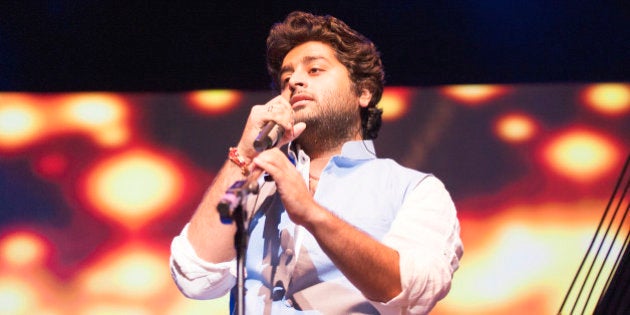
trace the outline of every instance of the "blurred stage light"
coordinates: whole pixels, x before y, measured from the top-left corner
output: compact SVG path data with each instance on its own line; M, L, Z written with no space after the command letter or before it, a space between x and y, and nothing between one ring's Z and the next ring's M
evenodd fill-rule
M28 315L33 314L33 309L39 302L36 293L28 286L23 282L17 279L4 275L0 280L0 314L23 315Z
M543 158L550 169L566 177L579 181L594 181L602 177L619 168L619 161L621 157L620 147L615 144L611 139L595 132L584 129L577 128L562 133L552 138L543 148Z
M234 108L242 98L242 93L234 90L204 90L200 91L196 91L189 93L188 100L193 107L201 111L213 114L224 113Z
M44 127L44 118L42 112L34 105L23 102L10 102L0 105L0 149L14 149L26 146L42 135L42 131Z
M14 267L30 267L42 264L46 258L50 250L48 244L39 236L33 233L24 231L20 231L9 234L3 237L0 241L0 254L1 260Z
M521 142L530 140L533 137L537 130L537 125L533 119L529 115L513 113L514 114L507 114L500 117L495 124L495 132L499 138L507 142Z
M147 315L154 315L155 313L146 306L126 305L117 305L113 303L109 302L103 302L99 304L89 304L78 314L83 315Z
M383 111L382 118L385 121L391 121L396 120L400 118L407 112L409 107L410 89L403 87L388 87L384 89L382 97L378 105Z
M149 300L158 296L169 287L173 285L168 268L168 257L164 254L153 251L148 247L137 245L130 245L118 250L110 251L102 258L92 265L84 268L78 278L79 284L88 295L93 296L109 297L114 300L126 300L130 301Z
M67 122L89 129L99 128L114 125L125 119L125 109L122 100L118 97L108 94L95 94L78 94L67 97L64 102L64 106L62 110Z
M64 104L60 110L61 120L64 125L62 128L77 128L85 131L91 134L95 141L102 145L109 146L119 145L125 143L129 137L129 133L126 124L129 115L128 110L123 99L113 94L101 93L88 93L86 94L73 94L64 98L61 103Z
M530 304L536 314L552 314L556 312L592 237L594 228L593 223L599 219L600 213L592 210L606 204L606 200L590 200L584 201L515 205L504 208L484 208L483 210L496 215L471 218L464 216L460 219L462 227L462 239L467 247L461 267L455 274L451 291L444 302L438 303L435 314L482 314L487 315L512 314L520 303ZM509 200L508 196L496 196L498 200ZM522 313L529 314L532 308ZM576 268L567 270L568 265Z
M67 171L68 167L68 161L67 157L63 154L58 152L52 152L43 156L36 161L35 168L36 172L44 177L49 178L59 177L63 175Z
M89 171L85 183L86 197L93 208L105 216L130 228L137 228L168 210L178 201L182 194L184 182L183 176L175 162L166 157L154 152L139 149L122 153L104 160Z
M587 106L591 107L594 110L603 114L610 115L619 115L630 112L630 85L626 84L615 84L611 83L609 84L599 84L593 85L584 90L583 99Z
M501 96L507 92L507 87L495 85L455 85L443 87L441 91L444 95L460 102L470 105L477 105L484 102L487 102Z

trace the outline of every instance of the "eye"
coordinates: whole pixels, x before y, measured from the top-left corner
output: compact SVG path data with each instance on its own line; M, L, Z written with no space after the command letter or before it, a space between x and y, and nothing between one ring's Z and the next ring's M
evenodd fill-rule
M282 78L281 79L281 88L283 88L287 86L289 82L290 78L290 76L286 76Z
M316 74L317 73L322 71L322 69L315 67L314 67L310 69L309 72L310 73Z

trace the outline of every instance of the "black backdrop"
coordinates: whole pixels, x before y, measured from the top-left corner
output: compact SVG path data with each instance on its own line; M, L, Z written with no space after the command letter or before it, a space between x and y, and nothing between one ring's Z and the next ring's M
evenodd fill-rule
M442 2L390 0L386 1L255 1L244 4L234 1L175 2L154 1L150 5L124 1L3 1L0 5L0 90L43 91L114 90L119 91L170 91L218 88L267 89L269 81L264 69L264 42L269 27L295 8L337 16L373 40L382 51L389 85L434 85L472 83L574 82L628 81L630 70L630 9L627 1L572 1L565 4L541 0L515 1L472 1Z

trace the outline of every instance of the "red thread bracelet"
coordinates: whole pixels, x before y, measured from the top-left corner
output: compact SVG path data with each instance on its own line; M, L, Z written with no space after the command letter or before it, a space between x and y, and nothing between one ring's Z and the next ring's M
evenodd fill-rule
M230 147L228 157L230 161L234 163L241 168L241 171L244 176L248 176L249 174L248 164L238 152L237 148L235 147Z

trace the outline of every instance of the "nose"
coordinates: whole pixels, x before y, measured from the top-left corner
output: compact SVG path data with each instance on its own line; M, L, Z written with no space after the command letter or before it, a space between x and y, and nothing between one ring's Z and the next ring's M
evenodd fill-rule
M293 91L297 88L305 88L307 85L307 75L302 71L294 71L291 75L288 82L289 86Z

